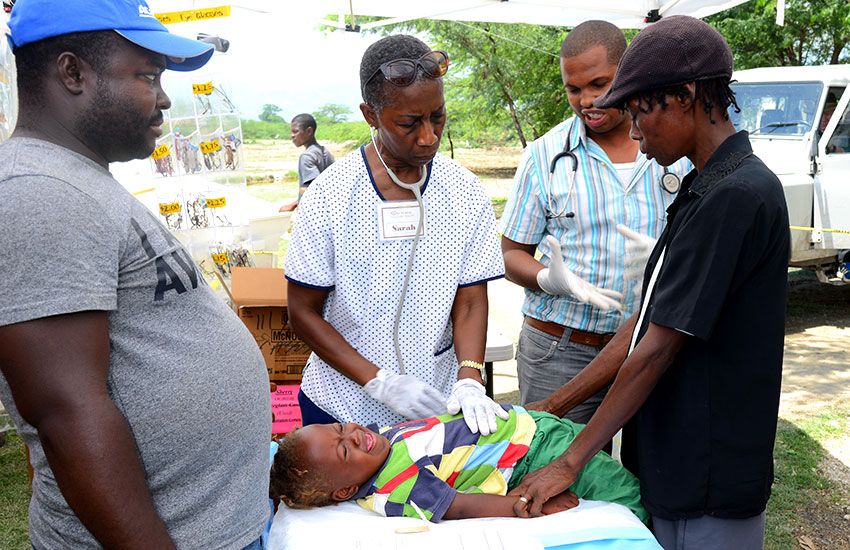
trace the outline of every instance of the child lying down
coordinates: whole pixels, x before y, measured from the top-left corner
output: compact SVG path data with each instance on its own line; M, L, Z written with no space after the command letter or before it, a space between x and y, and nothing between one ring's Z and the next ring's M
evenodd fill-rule
M501 405L509 414L508 420L497 419L498 431L486 436L471 432L462 414L439 416L378 429L375 425L365 428L356 424L312 424L299 429L284 437L271 465L270 498L280 500L292 508L312 508L354 499L363 507L385 516L420 517L418 509L431 521L484 517L515 517L514 504L525 497L505 495L526 475L542 467L561 455L584 426L543 412L529 411L517 406ZM575 507L579 498L619 503L631 509L646 524L650 517L640 503L640 492L638 479L604 452L599 452L587 465L569 489L546 502L542 512L549 514Z

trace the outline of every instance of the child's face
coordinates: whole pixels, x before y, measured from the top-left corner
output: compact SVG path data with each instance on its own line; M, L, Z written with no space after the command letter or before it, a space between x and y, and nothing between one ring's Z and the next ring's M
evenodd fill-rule
M356 487L353 494L377 472L387 459L390 449L389 441L383 436L355 423L337 424L314 424L303 427L296 433L303 442L304 456L308 463L323 473L329 481L336 499L338 489ZM344 491L338 500L346 500L351 497Z
M291 125L291 138L295 146L300 147L308 143L312 135L311 133L312 127L303 127L298 123L293 122Z

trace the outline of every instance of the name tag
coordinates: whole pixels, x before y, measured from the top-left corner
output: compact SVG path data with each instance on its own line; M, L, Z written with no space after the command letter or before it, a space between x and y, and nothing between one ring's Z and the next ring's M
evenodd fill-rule
M381 241L415 238L420 217L418 203L414 201L393 201L380 203L377 208L379 233ZM426 229L423 221L421 232L421 237L426 236Z

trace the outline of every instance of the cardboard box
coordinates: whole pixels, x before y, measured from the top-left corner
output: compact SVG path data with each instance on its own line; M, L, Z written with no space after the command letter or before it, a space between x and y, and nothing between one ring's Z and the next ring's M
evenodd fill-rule
M251 332L263 354L271 382L300 382L302 372L311 352L310 348L298 338L288 325L289 318L286 297L286 281L282 269L266 268L234 267L231 272L231 291L235 308L239 317Z
M284 434L292 431L296 428L301 426L302 420L300 409L297 397L300 388L300 384L278 384L276 391L271 393L271 399L272 411L274 414L274 421L272 425L272 434Z

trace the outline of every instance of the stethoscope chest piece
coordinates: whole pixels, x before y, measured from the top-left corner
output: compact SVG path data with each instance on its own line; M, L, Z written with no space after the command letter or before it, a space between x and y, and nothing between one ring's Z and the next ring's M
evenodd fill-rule
M668 172L665 167L665 171L661 178L660 182L663 189L669 193L675 194L679 191L681 184L681 180L677 174Z

